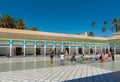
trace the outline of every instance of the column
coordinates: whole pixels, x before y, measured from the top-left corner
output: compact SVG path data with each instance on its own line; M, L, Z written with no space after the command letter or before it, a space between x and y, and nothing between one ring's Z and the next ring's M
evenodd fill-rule
M10 51L9 55L11 58L12 54L12 42L10 42Z
M76 43L76 54L78 54L78 47L79 43L77 41Z
M69 54L71 54L71 45L69 45Z
M54 56L55 54L55 50L56 44L55 40L53 43L52 41L54 52Z
M110 48L108 44L108 54L110 52Z
M105 45L105 55L106 53L106 43Z
M64 43L62 41L61 43L61 52L63 52L63 47Z
M90 48L91 48L89 45L89 54L91 54L90 52Z
M44 44L44 55L46 55L46 44Z
M26 41L24 39L23 46L23 52L24 50L23 56L25 56L26 46Z
M91 44L90 42L89 47L89 54L92 54L90 52Z
M44 55L46 55L46 49L47 43L48 42L44 41Z
M36 49L37 45L35 43L34 45L34 54L36 57Z
M95 48L95 55L96 53L96 42L94 46Z
M86 54L83 52L85 51L84 46L86 44L82 43L83 48L82 49L82 54Z
M102 43L101 45L101 55L102 53Z
M116 54L116 45L114 43L114 54Z
M13 53L13 48L12 50L13 43L16 41L14 40L8 40L8 41L10 45L9 49L10 47L10 51L8 57L14 56L12 55Z
M36 51L37 45L37 41L35 39L34 44L34 56L36 56Z
M71 54L71 48L72 42L67 43L69 44L69 54Z
M78 54L78 46L76 44L76 54Z

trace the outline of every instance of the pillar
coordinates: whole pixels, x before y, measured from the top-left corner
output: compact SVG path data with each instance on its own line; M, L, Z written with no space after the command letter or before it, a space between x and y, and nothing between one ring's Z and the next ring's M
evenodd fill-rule
M85 50L83 45L83 47L83 54L85 54L84 52Z
M114 54L116 54L116 46L114 44Z
M37 45L35 43L34 45L34 54L36 57L36 49Z
M63 45L61 45L61 52L63 52Z
M10 43L10 51L9 55L11 58L12 54L12 43Z
M55 54L56 42L54 42L56 41L52 42L54 51L54 56Z
M53 43L53 47L54 53L53 53L55 56L55 45Z
M8 56L11 57L12 55L12 48L13 40L10 40L8 41L10 45L10 51Z
M26 41L24 39L23 46L23 52L24 50L23 55L24 56L25 56L26 46Z
M46 44L44 44L44 55L46 55Z
M71 54L71 48L72 42L67 43L69 44L69 54Z
M61 52L63 52L63 47L64 43L62 41L61 43Z
M110 51L110 46L108 44L108 54Z
M78 54L78 45L76 45L76 54Z
M82 54L86 54L83 52L85 51L84 47L85 43L82 43L82 47L83 45L82 50Z
M105 45L105 55L106 53L106 43Z
M95 48L95 55L96 53L96 42L94 46Z
M71 54L71 45L69 45L69 54Z
M102 43L101 45L101 55L102 53Z
M46 55L46 49L47 43L48 42L44 41L44 55Z
M91 54L90 50L91 46L91 42L89 45L89 54Z
M37 41L35 39L34 44L34 56L36 56L36 51L37 45Z

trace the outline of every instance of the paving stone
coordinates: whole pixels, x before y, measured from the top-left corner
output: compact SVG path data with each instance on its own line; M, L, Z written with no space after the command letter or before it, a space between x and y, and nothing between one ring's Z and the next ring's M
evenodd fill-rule
M113 71L111 71L107 69L103 69L100 67L96 67L91 65L93 64L77 64L75 65L61 66L45 68L32 69L20 70L10 71L0 72L0 81L5 82L5 81L9 82L10 80L14 82L16 81L23 82L60 82L65 81L65 80L69 82L71 81L75 82L84 81L91 82L89 81L93 82L91 81L97 82L95 81L100 82L105 82L109 81L110 82L114 82L115 79L109 77L113 77L113 76L112 72L115 72ZM102 65L106 66L110 67L108 66L112 63L106 62L101 64L99 63L94 63L100 66ZM29 61L29 62L33 60L32 58L29 59L25 61ZM117 62L113 62L116 64L119 65L119 64L118 60ZM21 60L17 60L16 58L17 62L21 62ZM111 80L111 81L107 79L108 78L112 79ZM6 61L6 63L8 62L10 61ZM118 68L113 68L116 69ZM118 70L120 71L119 68ZM103 79L105 80L100 80ZM37 61L39 61L38 59ZM107 75L108 74L110 75Z

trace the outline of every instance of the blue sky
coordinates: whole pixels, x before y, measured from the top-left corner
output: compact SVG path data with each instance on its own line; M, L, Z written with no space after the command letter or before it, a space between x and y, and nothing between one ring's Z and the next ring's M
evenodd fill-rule
M120 0L0 0L0 14L3 15L11 15L15 17L16 18L22 18L25 22L26 23L28 28L33 27L31 26L36 26L38 27L40 31L54 32L71 34L75 34L87 32L93 31L92 30L91 22L94 21L96 22L95 31L95 36L103 36L103 34L101 30L104 26L103 21L105 20L109 23L107 24L108 32L108 36L112 36L113 33L110 30L110 28L112 24L112 20L116 17L120 18Z

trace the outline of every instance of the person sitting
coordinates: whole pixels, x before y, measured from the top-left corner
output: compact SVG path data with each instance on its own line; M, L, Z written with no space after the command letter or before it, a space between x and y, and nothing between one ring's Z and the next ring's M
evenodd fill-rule
M105 54L104 52L100 55L99 59L101 63L104 61L103 58Z
M101 63L105 60L107 60L110 56L111 58L111 53L109 52L107 56L104 52L103 55L101 55L99 59L100 59Z
M103 62L102 53L99 58L100 62L102 63Z
M108 57L111 57L111 52L109 52L108 55Z

